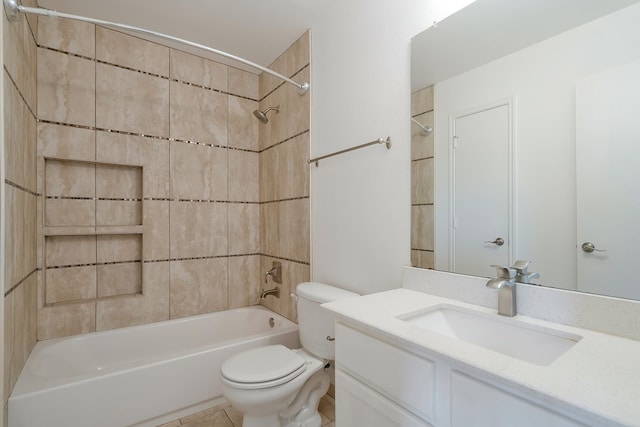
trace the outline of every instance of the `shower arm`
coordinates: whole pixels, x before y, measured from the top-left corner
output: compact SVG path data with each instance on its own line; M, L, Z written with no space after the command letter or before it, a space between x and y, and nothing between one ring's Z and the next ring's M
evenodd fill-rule
M310 86L308 82L299 83L283 75L268 68L231 54L200 44L158 32L124 24L59 12L49 9L28 7L18 4L16 0L3 0L5 9L9 20L16 20L19 13L32 14L60 18L72 19L109 27L121 29L153 36L176 42L203 50L231 59L272 75L284 81L297 87L299 95L305 95L308 91Z
M424 132L424 134L428 136L429 135L433 132L433 128L431 126L427 126L423 125L418 121L415 118L411 117L411 121L415 123L416 125L420 127L422 132Z

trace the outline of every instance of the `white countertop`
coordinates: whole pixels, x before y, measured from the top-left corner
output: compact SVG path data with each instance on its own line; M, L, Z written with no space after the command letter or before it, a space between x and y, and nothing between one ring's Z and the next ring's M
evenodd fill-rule
M518 321L579 335L584 337L569 350L546 367L533 364L434 332L396 318L401 315L443 304L453 305L486 313L496 313L492 309L416 291L401 288L389 291L323 304L323 307L335 313L339 319L345 319L394 340L399 340L411 350L418 351L422 350L457 361L504 381L512 388L534 393L536 398L546 400L552 399L553 403L586 418L607 420L607 425L640 426L640 341L623 338L519 315L513 318Z

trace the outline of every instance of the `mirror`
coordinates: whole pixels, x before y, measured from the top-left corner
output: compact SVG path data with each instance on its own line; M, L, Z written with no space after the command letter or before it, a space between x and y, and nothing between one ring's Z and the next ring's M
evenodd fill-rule
M631 184L640 182L633 159L640 159L640 134L632 128L640 108L640 20L639 0L518 0L478 0L412 39L412 118L424 126L434 127L431 135L409 120L412 131L412 265L487 277L495 275L488 264L512 264L517 260L530 260L529 270L541 276L530 283L640 300L640 286L634 272L634 242L640 241L640 192ZM481 143L474 137L489 134L492 129L505 140L496 153L484 148L463 156L461 148ZM485 225L480 207L499 205L501 230ZM496 262L481 261L481 267L465 264L468 260L480 259L483 252ZM481 236L467 237L466 230ZM487 179L493 174L499 185ZM463 210L470 218L458 217Z

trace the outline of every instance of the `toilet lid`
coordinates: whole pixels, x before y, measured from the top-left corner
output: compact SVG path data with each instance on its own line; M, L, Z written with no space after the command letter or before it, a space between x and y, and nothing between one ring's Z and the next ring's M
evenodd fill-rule
M305 359L283 345L270 345L245 351L231 357L224 362L221 368L221 373L224 378L235 383L262 387L278 385L287 382L301 374L306 368Z

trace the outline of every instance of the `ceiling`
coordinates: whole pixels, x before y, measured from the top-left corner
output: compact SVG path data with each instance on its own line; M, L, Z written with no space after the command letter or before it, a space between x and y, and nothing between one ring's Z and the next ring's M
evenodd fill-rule
M235 55L267 67L272 62L312 25L312 18L318 15L328 0L124 0L38 0L39 6L66 13L90 17L144 28L208 46ZM234 62L173 43L162 43L207 57L251 71L258 72Z

